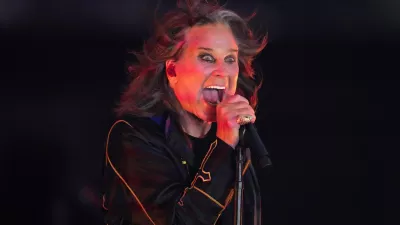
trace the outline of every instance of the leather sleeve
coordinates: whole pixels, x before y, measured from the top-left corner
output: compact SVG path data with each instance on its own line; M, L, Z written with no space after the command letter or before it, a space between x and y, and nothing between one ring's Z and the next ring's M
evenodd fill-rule
M233 195L234 173L234 151L229 145L218 139L212 143L202 163L199 171L192 182L188 184L179 172L177 165L165 149L158 149L150 143L145 141L132 132L132 126L125 121L119 121L111 128L106 146L105 188L103 206L106 211L105 222L109 225L120 224L122 220L128 221L132 224L143 225L147 224L168 225L214 224L230 201Z

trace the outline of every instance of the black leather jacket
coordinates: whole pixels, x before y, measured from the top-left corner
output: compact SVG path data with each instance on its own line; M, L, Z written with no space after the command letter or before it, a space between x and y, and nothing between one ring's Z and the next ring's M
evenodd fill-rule
M138 118L127 116L116 121L110 129L107 139L105 157L103 207L105 211L105 223L109 225L131 224L140 225L150 224L165 225L197 225L234 224L233 220L235 168L235 150L218 138L211 144L194 179L189 176L187 165L193 163L194 155L174 120L167 115L157 117L149 118ZM259 190L255 189L256 179L249 155L246 154L243 174L245 188L243 200L244 204L243 225L261 225Z

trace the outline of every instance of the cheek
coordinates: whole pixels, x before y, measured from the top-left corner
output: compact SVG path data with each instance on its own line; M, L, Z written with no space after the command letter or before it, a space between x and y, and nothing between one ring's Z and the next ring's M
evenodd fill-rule
M206 69L202 64L193 62L188 62L181 66L177 72L177 76L179 76L179 79L183 85L191 85L187 88L192 87L200 87L202 82L204 81L205 75L207 71L207 67Z
M239 74L239 67L237 66L233 66L228 69L229 74L233 75L230 78L230 86L232 91L235 92L237 87L237 82Z
M181 67L176 71L178 80L176 88L175 93L180 101L182 103L195 101L198 98L199 92L204 82L204 67L194 64L186 64L185 66Z
M237 64L233 64L235 65L232 65L229 67L228 68L229 73L232 74L236 74L236 76L239 72L239 65Z

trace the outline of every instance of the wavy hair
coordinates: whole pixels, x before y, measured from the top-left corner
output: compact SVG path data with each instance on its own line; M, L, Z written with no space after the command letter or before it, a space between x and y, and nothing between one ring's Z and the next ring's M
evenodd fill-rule
M149 117L161 113L166 110L176 115L183 110L168 82L165 69L165 62L170 59L178 59L184 47L185 31L192 27L219 23L227 25L231 30L235 38L239 48L239 74L237 88L238 92L250 101L251 107L256 108L258 100L257 94L262 82L257 82L255 78L255 73L252 65L255 57L263 50L267 43L267 37L263 36L256 38L247 23L254 15L248 19L244 19L234 12L225 8L217 3L217 1L212 2L204 0L200 1L187 0L185 1L178 1L177 8L168 12L161 18L160 22L155 21L155 34L146 41L143 47L143 51L135 54L138 60L138 62L128 67L128 71L132 77L132 79L123 94L115 111L119 117L128 114L143 117Z

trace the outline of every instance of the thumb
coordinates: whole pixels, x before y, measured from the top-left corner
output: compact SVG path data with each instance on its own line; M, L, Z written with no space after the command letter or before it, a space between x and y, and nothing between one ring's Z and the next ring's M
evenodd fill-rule
M224 92L222 99L222 101L225 101L235 95L228 92Z

